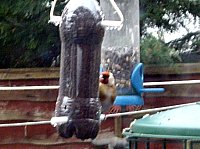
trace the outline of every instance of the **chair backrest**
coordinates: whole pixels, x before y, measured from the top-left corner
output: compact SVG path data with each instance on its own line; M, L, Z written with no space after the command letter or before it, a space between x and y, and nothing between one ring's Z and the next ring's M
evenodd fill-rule
M136 65L132 72L131 77L131 82L132 88L133 88L138 92L136 93L141 93L141 89L143 88L143 78L144 80L143 73L143 64L141 63L137 64Z
M114 105L122 106L131 105L144 105L144 101L141 94L144 92L163 92L164 90L164 88L143 88L143 79L144 81L143 72L143 65L144 64L140 63L136 65L131 75L131 80L132 90L134 90L134 94L130 94L118 95L115 100L114 103Z
M143 73L144 70L143 65L144 64L140 63L136 65L131 75L131 84L134 89L139 93L137 94L140 94L144 92L163 92L164 90L164 88L144 88L143 85L144 78Z

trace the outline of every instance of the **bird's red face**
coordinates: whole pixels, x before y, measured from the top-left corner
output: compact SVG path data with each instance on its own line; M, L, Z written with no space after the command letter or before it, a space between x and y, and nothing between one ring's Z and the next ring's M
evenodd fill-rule
M101 83L106 84L108 84L109 78L109 72L107 71L103 72L102 72L99 79Z

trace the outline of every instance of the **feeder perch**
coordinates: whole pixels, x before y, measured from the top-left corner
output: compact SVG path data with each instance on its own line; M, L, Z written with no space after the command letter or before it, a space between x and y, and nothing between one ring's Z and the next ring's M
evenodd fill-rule
M141 63L137 64L132 72L131 77L131 86L133 91L131 92L134 94L130 95L118 95L115 100L114 105L119 106L124 106L133 105L140 106L144 105L144 101L142 97L142 93L155 92L163 92L164 90L164 88L144 88L143 85L144 76L143 75L143 65L144 64Z

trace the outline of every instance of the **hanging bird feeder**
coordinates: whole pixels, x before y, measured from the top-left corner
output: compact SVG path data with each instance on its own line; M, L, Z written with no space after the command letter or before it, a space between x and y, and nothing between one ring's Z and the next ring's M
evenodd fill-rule
M55 117L67 116L68 118L66 123L63 123L57 126L60 136L66 138L70 138L75 134L77 138L84 140L89 138L93 139L97 136L99 128L100 121L101 107L98 97L98 93L99 75L101 59L101 45L103 40L104 34L104 27L119 29L123 26L123 16L120 10L115 3L114 0L110 0L113 7L119 15L120 21L112 21L104 20L102 12L99 5L96 0L81 0L83 1L72 0L68 1L63 11L61 16L54 16L53 14L56 0L53 1L51 10L50 15L50 22L54 23L55 25L59 24L59 28L61 41L61 54L60 83L59 92L56 105L55 112Z

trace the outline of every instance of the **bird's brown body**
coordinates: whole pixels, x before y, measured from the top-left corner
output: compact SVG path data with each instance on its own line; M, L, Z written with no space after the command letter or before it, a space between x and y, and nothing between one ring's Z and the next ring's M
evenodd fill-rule
M116 88L113 74L110 72L102 72L101 76L100 74L99 92L99 97L102 107L102 113L109 113L110 109L113 105L114 99L115 101L116 93Z

